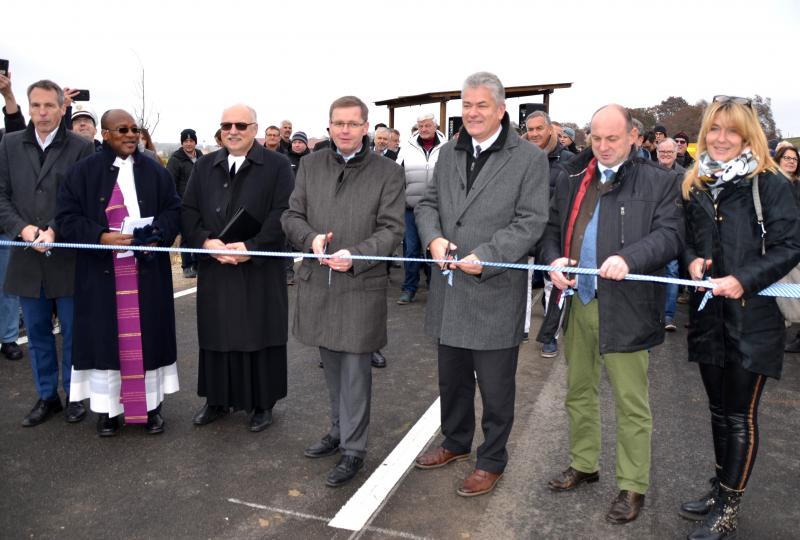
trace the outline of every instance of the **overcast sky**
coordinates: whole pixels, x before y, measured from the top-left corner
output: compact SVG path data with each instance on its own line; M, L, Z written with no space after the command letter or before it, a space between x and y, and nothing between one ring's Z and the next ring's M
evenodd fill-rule
M797 63L797 36L800 29L800 3L789 1L573 1L530 2L491 0L365 2L331 1L246 2L242 1L140 1L126 4L106 1L11 1L3 7L0 58L10 59L13 87L27 118L26 86L37 79L50 78L64 86L91 90L91 106L99 115L108 108L134 109L140 70L145 68L147 105L161 114L154 138L160 142L177 142L180 129L194 127L202 142L212 143L223 107L242 101L258 110L260 136L268 125L287 118L311 137L324 135L330 102L341 95L356 94L370 105L370 123L388 122L388 109L372 102L404 95L459 89L467 74L484 70L496 73L506 86L572 82L572 89L557 90L551 98L551 117L584 125L599 106L613 101L632 107L655 105L670 95L682 96L691 103L718 94L771 97L775 120L785 136L800 136L800 98ZM417 115L426 110L438 115L438 105L397 110L396 125L406 137ZM515 119L519 103L542 98L508 100L508 110ZM460 100L449 104L448 116L460 115Z

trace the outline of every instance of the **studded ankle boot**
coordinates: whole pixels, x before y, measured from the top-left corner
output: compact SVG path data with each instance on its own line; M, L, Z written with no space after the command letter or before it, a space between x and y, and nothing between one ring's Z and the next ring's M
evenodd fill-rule
M719 482L716 476L709 479L711 486L711 490L698 499L690 501L684 502L681 506L678 513L682 517L688 520L695 521L702 521L714 505L718 496Z
M743 492L731 490L721 484L719 486L719 495L715 503L703 521L702 525L687 536L688 540L711 540L734 539L736 535L739 505Z

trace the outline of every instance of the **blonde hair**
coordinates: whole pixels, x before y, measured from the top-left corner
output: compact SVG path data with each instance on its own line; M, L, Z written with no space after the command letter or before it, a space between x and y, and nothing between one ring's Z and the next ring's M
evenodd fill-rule
M692 188L705 189L705 184L698 175L700 156L707 150L706 143L706 136L712 124L720 114L724 115L727 121L742 137L744 147L749 147L757 164L756 168L747 178L753 178L767 170L777 172L777 165L771 157L768 148L766 137L755 112L750 106L727 101L728 102L713 102L709 104L704 113L697 144L697 158L694 164L687 172L682 183L682 196L688 200Z

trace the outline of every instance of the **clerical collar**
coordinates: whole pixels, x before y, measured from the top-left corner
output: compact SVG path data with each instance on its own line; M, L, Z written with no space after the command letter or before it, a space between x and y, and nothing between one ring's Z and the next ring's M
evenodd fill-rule
M342 154L341 151L337 148L336 150L337 154L341 156L344 161L347 162L354 157L362 150L363 146L364 145L360 145L355 151L350 154L346 155Z
M473 149L480 145L482 151L484 151L491 147L497 139L502 131L502 122L495 133L483 142L478 142L473 136L472 141Z
M47 148L53 141L58 131L59 127L50 132L46 137L43 142L39 137L38 131L34 130L35 138L38 144L43 151L47 149Z
M246 155L241 156L234 156L229 153L227 158L228 162L228 168L230 168L235 162L236 166L236 171L238 171L241 167L246 158Z

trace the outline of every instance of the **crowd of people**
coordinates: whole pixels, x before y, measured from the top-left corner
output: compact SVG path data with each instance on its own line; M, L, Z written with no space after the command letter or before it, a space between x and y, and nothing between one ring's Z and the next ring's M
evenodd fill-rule
M687 150L688 136L656 126L650 133L622 105L606 104L592 115L586 149L576 148L576 132L553 121L544 110L528 114L520 135L506 111L504 88L497 76L483 71L466 77L461 91L463 127L448 141L431 114L420 114L411 137L401 143L399 131L378 125L371 139L367 105L355 95L334 99L329 108L329 138L310 148L308 136L287 121L267 127L260 145L257 111L242 103L222 110L217 138L221 149L202 155L195 130L185 129L165 168L155 155L149 136L126 110L108 110L98 119L92 110L70 104L71 90L44 79L27 88L30 122L26 125L7 77L0 76L6 131L0 143L0 225L5 237L29 242L28 248L1 249L3 354L13 360L24 356L15 341L21 303L38 399L22 426L37 426L65 407L58 392L59 372L66 401L65 421L78 422L95 411L99 436L114 436L126 424L143 424L150 435L164 432L161 402L179 389L170 258L166 253L147 251L146 246L172 246L179 234L182 246L214 250L213 254L181 255L184 277L197 278L198 394L206 400L192 421L202 427L237 409L249 412L248 430L259 433L271 424L274 404L287 395L288 289L296 284L293 334L300 343L318 348L331 402L327 432L303 452L311 459L341 454L325 481L331 488L347 484L362 469L367 452L373 365L386 366L380 351L387 343L388 265L368 258L392 255L402 242L404 258L430 257L439 269L406 260L399 305L414 303L422 273L428 282L425 330L436 342L443 442L415 459L417 469L428 470L470 458L476 427L474 401L477 384L484 405L476 466L456 492L466 498L492 492L508 464L507 443L514 423L515 381L519 348L530 332L531 276L483 262L523 263L534 260L558 267L599 268L599 275L550 272L546 275L545 318L537 336L544 357L556 356L561 336L568 365L566 407L569 424L569 466L547 484L554 491L570 491L598 480L601 432L598 397L602 365L611 381L616 409L616 477L619 490L605 518L611 523L626 524L639 516L650 481L652 419L648 389L649 352L673 330L678 287L623 279L630 273L677 276L683 270L693 279L714 282L710 297L702 288L690 289L689 360L696 363L708 398L714 454L710 492L681 506L680 516L701 522L689 539L722 539L735 535L739 505L754 465L758 447L758 406L768 378L780 378L784 349L800 348L800 337L786 345L784 320L774 298L756 295L800 263L797 209L798 149L783 143L773 156L750 99L717 95L704 113L695 158ZM318 255L299 262L249 256L251 250L297 250ZM64 241L109 246L108 250L53 249L43 244ZM60 368L53 333L54 312L61 326L62 356Z

